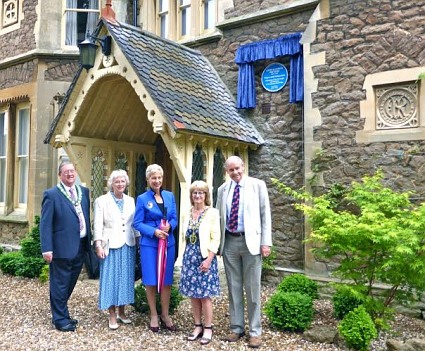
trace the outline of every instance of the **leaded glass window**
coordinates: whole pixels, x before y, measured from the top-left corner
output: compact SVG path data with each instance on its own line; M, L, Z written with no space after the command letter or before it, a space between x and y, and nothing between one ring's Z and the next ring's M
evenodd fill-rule
M91 178L92 183L91 194L93 201L100 196L104 194L104 190L107 186L107 174L106 176L107 166L106 161L102 150L98 150L95 155L92 159L91 174L92 180Z
M225 181L225 171L224 166L225 160L222 152L220 148L217 148L215 154L214 153L213 174L213 206L217 205L216 204L217 198L217 193L219 186L223 184Z
M198 144L195 149L193 153L192 172L192 177L191 181L200 180L206 181L206 156L202 149L202 148L203 147Z
M145 159L144 155L139 155L139 156L136 162L136 173L135 171L136 176L134 184L135 184L135 197L136 197L146 191L147 185L146 175L147 163Z

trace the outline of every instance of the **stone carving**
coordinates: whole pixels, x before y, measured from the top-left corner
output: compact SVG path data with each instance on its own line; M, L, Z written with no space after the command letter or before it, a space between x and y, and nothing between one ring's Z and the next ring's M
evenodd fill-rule
M418 101L417 94L418 90L416 84L410 84L376 89L377 105L377 110L376 129L380 130L385 129L411 128L418 127L419 123L418 118Z
M18 22L18 1L16 0L11 0L9 1L5 1L3 5L3 26L5 27L14 24Z

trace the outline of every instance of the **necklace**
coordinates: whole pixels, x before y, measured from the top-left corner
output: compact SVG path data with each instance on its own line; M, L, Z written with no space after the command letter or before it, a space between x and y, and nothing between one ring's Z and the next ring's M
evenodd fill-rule
M197 242L198 238L198 234L199 227L205 213L208 208L209 207L207 207L200 210L196 210L192 208L193 212L199 213L199 215L197 221L194 220L193 215L190 217L189 224L190 229L191 227L192 232L189 236L189 240L191 244L195 244Z
M57 186L58 188L67 199L76 207L80 205L81 204L82 196L82 191L80 187L81 186L75 185L75 187L77 195L77 200L73 200L65 189L63 184L61 183L60 182Z

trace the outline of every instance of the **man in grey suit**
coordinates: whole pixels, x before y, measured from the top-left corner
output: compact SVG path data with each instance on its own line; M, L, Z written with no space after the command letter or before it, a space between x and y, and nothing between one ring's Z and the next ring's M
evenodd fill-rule
M244 310L244 290L245 288L249 325L249 336L248 347L257 348L261 346L261 280L262 258L270 255L272 243L271 230L271 217L269 200L267 188L264 181L244 175L244 163L238 156L230 156L225 163L225 169L231 179L218 188L217 206L221 216L221 228L222 232L220 250L223 258L229 294L230 334L225 338L229 342L235 342L245 335Z

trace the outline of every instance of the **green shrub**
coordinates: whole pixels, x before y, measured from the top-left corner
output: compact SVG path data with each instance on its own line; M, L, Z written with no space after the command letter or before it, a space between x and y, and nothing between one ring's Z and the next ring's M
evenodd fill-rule
M294 331L303 331L310 326L314 316L313 303L311 297L305 294L298 292L292 292L276 291L267 302L264 309L267 316L274 327L281 330Z
M34 278L39 276L42 270L45 265L45 261L40 257L24 257L20 251L16 251L14 252L6 253L0 256L0 268L4 273L16 276L20 276L30 278Z
M140 284L135 287L135 299L134 306L136 311L141 313L145 313L149 312L149 308L146 295L146 291L145 287L141 284ZM173 286L171 288L170 304L169 309L170 314L174 313L180 303L183 299L182 295L179 293L178 289ZM160 299L159 293L156 296L156 307L159 314L161 310Z
M348 347L353 348L357 350L364 351L368 350L372 340L376 338L378 334L372 319L363 306L359 306L345 316L338 326L338 329L341 335L344 339Z
M337 285L336 289L336 293L332 296L333 308L333 312L334 316L338 319L342 319L351 311L365 302L364 295L358 292L352 287L345 285Z
M34 225L29 232L25 238L20 241L21 250L23 257L41 257L42 253L41 252L41 246L39 230L40 217L35 215L34 221Z
M283 292L298 292L309 296L313 300L319 298L318 291L318 286L316 282L306 276L302 274L296 273L297 274L292 274L282 280L278 286L276 290Z
M2 246L0 246L0 255L3 254L4 250Z
M40 282L45 283L49 280L49 265L45 264L47 265L44 265L39 276L39 278Z
M308 193L304 190L296 191L274 179L272 181L279 191L297 201L294 205L296 209L302 211L307 218L312 230L306 241L312 246L311 250L317 260L336 263L331 276L347 281L358 288L365 286L364 295L367 300L366 308L377 325L385 325L390 306L402 303L409 303L417 298L417 294L425 293L425 247L423 243L423 229L425 225L425 203L417 204L411 200L413 191L399 192L387 186L389 179L385 178L382 170L378 170L373 176L364 176L360 182L354 181L345 187L330 189L330 193L318 196ZM389 286L381 294L375 294L374 290L377 282Z
M21 260L22 262L22 255L19 251L15 251L13 252L9 252L4 254L0 256L0 269L1 269L3 273L11 275L16 275L17 265Z
M272 250L269 256L265 257L262 258L262 271L275 271L276 269L274 261L276 260L276 255L275 251Z

